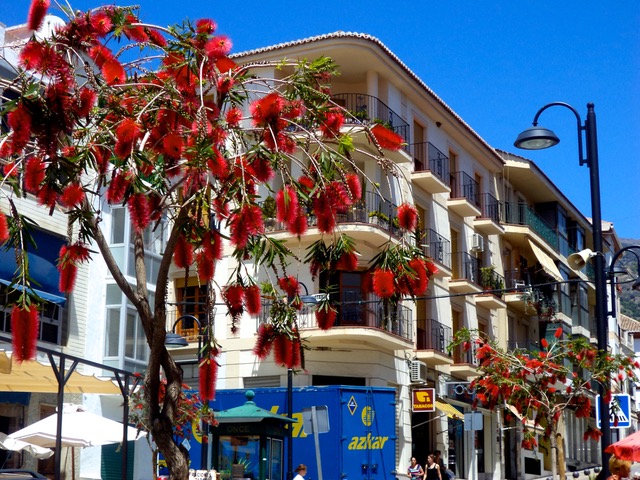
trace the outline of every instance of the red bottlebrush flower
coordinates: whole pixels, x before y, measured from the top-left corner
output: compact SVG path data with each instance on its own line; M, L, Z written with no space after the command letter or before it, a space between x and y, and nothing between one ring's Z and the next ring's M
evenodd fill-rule
M234 319L240 317L244 310L243 302L244 300L244 288L238 284L233 284L235 285L230 285L224 288L223 295L224 300L227 305L229 312Z
M243 220L247 225L248 232L251 234L258 234L264 232L264 224L262 212L261 208L257 205L244 205L241 209Z
M231 108L226 114L226 120L229 127L238 127L241 120L243 116L242 111L238 108Z
M230 215L230 239L231 243L237 247L238 249L242 249L246 247L250 234L247 223L238 213L235 212Z
M217 85L217 89L220 94L225 94L229 92L235 83L234 78L229 75L223 75L218 78Z
M371 128L371 132L377 142L381 148L396 151L400 149L404 143L404 139L396 133L380 124L377 124Z
M24 179L25 189L29 192L34 193L40 190L40 184L44 181L45 175L45 166L41 159L37 157L32 157L26 161L24 175Z
M183 140L181 136L177 133L170 133L165 136L162 143L163 145L163 153L169 157L178 159L182 157L183 144Z
M105 46L101 44L97 44L90 48L87 52L90 58L95 62L97 67L101 69L104 67L107 62L115 60L117 62L112 52Z
M212 280L214 276L215 272L215 264L213 259L207 255L207 254L204 250L199 252L196 256L197 270L200 281L204 282Z
M125 118L118 126L115 133L118 140L119 141L131 143L140 138L141 131L139 126L133 118Z
M119 170L114 172L112 179L107 189L106 198L107 196L107 201L111 204L120 204L123 202L125 194L131 183L129 179L127 174Z
M275 92L273 92L253 102L250 106L250 112L255 126L265 126L278 118L281 113L285 103L285 101L281 95Z
M542 338L540 342L542 347L542 348L547 349L549 345L547 340L544 338Z
M300 213L292 222L288 223L288 231L293 234L299 237L303 235L307 232L308 228L308 223L306 215Z
M27 24L29 29L35 31L39 30L42 25L45 16L50 6L50 0L32 0L29 10Z
M338 110L334 111L327 112L324 122L320 125L320 129L323 134L328 137L337 137L340 133L340 129L344 123L344 117L342 113Z
M202 242L203 251L211 261L218 260L222 259L223 249L222 239L219 231L211 230L207 231L203 237Z
M273 343L274 359L275 363L279 365L286 366L289 368L293 368L293 344L289 337L283 334L279 334L281 335L276 336Z
M381 269L379 268L374 271L373 276L373 284L372 288L374 293L381 298L390 298L395 294L394 275L392 271L387 269Z
M173 257L174 264L179 268L186 268L193 263L193 246L189 243L184 235L180 235L178 239L174 252Z
M214 153L212 157L207 160L207 165L212 174L217 178L222 179L226 177L229 173L229 166L225 157L216 149L214 149Z
M216 30L217 26L214 20L206 18L196 20L196 32L199 34L208 35L212 34Z
M37 193L36 196L39 205L46 206L50 208L54 208L59 197L58 193L51 187L47 185L43 185Z
M103 37L107 35L111 30L113 26L111 19L104 11L97 11L90 16L89 22L93 31L95 32L98 37Z
M94 90L85 87L80 90L79 100L79 104L76 112L79 117L87 117L91 111L96 102L97 96Z
M313 207L317 220L317 226L320 232L325 233L332 233L336 224L335 214L333 210L334 204L332 204L330 197L326 192L321 192L314 198Z
M335 323L337 316L337 311L333 308L327 305L327 308L320 308L315 312L316 320L318 327L322 330L327 330L333 327Z
M228 55L231 50L232 46L232 42L228 37L223 35L219 35L212 38L206 43L205 47L205 51L207 55L210 59L215 60L219 59Z
M260 314L262 308L261 293L260 287L256 285L251 285L245 289L245 303L248 314L255 316Z
M6 163L5 163L2 169L4 177L17 177L18 175L18 169L16 163L11 161ZM0 157L4 156L3 155L1 151L0 153ZM8 152L7 155L9 155Z
M427 271L428 278L435 274L439 272L439 270L436 265L432 262L430 261L426 261L425 264Z
M63 262L58 264L58 269L60 274L59 281L59 289L61 292L70 293L72 292L75 286L75 282L77 277L77 267L74 263L68 262Z
M26 44L20 52L19 57L19 64L27 70L40 70L43 64L47 49L40 43L37 40L33 39L26 43Z
M291 343L291 362L288 368L295 368L301 366L302 358L301 344L299 339L294 339Z
M123 31L127 38L139 42L147 42L149 38L142 26L131 24L139 23L139 19L132 14L128 14L126 18L126 24L123 29Z
M255 354L257 358L262 359L266 358L271 351L273 344L273 337L274 329L272 324L261 323L258 329L256 343L253 349L253 353Z
M298 216L299 208L298 197L296 192L292 186L287 185L276 194L276 217L278 222L291 222Z
M17 108L7 115L7 122L10 128L13 132L12 137L12 145L13 153L20 153L27 143L31 134L32 117L22 103L20 103Z
M139 232L143 231L148 226L151 221L151 213L147 194L139 193L130 196L127 203L132 223L135 229Z
M215 64L219 72L223 73L231 71L236 70L238 66L234 61L227 57L223 57L216 59Z
M146 28L145 31L149 37L149 41L153 44L160 47L165 47L169 44L166 39L161 32L154 28Z
M64 207L68 208L72 208L80 204L85 198L85 194L81 185L77 183L73 183L65 187L62 194L60 198L60 202Z
M563 331L562 327L558 327L555 332L554 335L554 337L559 339L562 335Z
M110 58L105 60L101 69L103 75L105 80L108 85L113 85L125 83L126 79L126 74L124 68L120 63L114 56Z
M209 357L201 361L199 367L199 392L201 400L204 402L215 399L215 385L217 377L218 365L214 356L210 355Z
M13 307L11 314L11 328L12 334L13 356L16 362L21 363L22 361L34 359L36 354L37 341L39 328L39 316L35 304L28 307L22 307L17 305Z
M399 227L409 231L414 231L418 224L418 211L414 206L407 203L402 203L397 209L397 214Z
M300 186L306 193L310 193L313 189L315 185L314 181L309 177L307 176L303 176L299 177L298 182Z
M298 281L296 277L289 275L291 276L281 277L278 280L278 284L281 289L286 292L289 297L294 297L298 295L300 286Z
M336 263L335 270L350 271L356 271L358 262L357 256L354 252L344 252Z
M346 181L350 194L351 198L353 202L360 200L362 193L362 188L360 180L357 174L351 173L346 176Z
M253 170L254 175L256 180L260 182L265 183L271 180L275 173L272 168L270 160L266 156L260 155L256 155L252 157L250 165Z
M4 244L10 237L10 234L8 222L7 218L4 213L0 212L0 244Z

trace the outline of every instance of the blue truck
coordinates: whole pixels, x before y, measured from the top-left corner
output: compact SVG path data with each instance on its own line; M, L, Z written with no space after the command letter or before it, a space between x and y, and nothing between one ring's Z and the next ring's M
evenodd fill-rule
M309 411L313 411L312 407L328 420L328 432L317 434L319 446L323 479L396 480L396 392L393 388L345 386L295 387L292 392L294 423L292 427L293 468L302 463L308 467L307 480L316 480L320 477L316 460L316 447L313 434L307 433L304 428L303 415L309 417ZM272 413L286 416L287 388L255 388L253 400L257 406ZM218 390L211 406L214 411L226 410L243 405L247 401L245 389L239 390ZM193 439L190 446L191 468L198 468L200 461L200 439ZM283 461L284 478L286 478L286 465ZM213 464L217 465L219 459L214 459Z

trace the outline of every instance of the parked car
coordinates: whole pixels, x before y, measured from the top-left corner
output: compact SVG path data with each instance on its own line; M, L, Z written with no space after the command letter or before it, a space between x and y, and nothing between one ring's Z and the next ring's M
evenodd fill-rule
M13 469L0 469L0 479L22 480L37 479L45 479L48 478L36 472L34 472L29 470Z

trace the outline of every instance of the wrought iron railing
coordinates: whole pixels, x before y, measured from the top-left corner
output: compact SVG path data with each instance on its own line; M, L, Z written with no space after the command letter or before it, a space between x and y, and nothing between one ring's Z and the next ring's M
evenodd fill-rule
M334 326L339 327L368 328L379 329L398 336L410 341L413 339L412 330L412 310L404 305L389 305L385 308L383 301L377 298L373 300L363 298L359 300L343 300L337 305L338 313ZM314 305L306 304L298 316L298 324L301 329L312 328L317 328ZM262 323L268 322L270 315L272 300L263 301L261 314L257 318L257 327Z
M480 201L481 213L481 218L488 218L492 220L496 223L499 223L501 218L501 204L496 197L489 193L479 194Z
M361 200L350 206L340 206L337 211L336 219L336 223L340 224L349 223L364 223L374 225L395 235L400 237L401 233L397 219L397 205L374 192L365 192ZM273 232L286 230L286 226L283 222L278 222L273 218L265 219L265 228L267 232ZM309 228L317 225L317 218L311 214L307 216Z
M430 142L424 142L420 143L415 143L411 145L411 149L414 159L414 172L430 171L443 182L447 185L450 185L449 164L449 158Z
M480 281L480 285L486 290L500 290L494 293L498 296L502 295L501 290L504 290L505 286L505 277L500 274L490 267L481 267L480 270L481 274Z
M465 279L480 286L480 268L481 262L479 258L477 258L466 252L459 252L452 254L456 256L458 266L457 271L452 272L453 276L452 280L460 280Z
M454 199L457 198L464 198L472 204L476 206L480 207L479 188L478 182L465 172L460 171L450 173L450 179L451 193L450 198Z
M451 242L441 235L432 229L427 229L427 240L429 248L426 254L442 265L443 265L450 269L451 267Z
M365 123L380 123L389 128L401 136L407 144L404 149L408 149L409 139L409 124L383 102L376 97L370 95L357 93L341 93L332 95L332 100L350 112L352 116L345 119L347 123L358 122Z
M447 348L452 340L452 328L445 325L433 319L426 319L423 321L418 321L417 336L417 350L435 350L447 354Z

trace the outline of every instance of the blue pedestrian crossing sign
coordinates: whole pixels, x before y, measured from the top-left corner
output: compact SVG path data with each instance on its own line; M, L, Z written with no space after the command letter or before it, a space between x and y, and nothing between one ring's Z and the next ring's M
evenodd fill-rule
M631 425L631 405L630 396L627 394L613 394L609 406L610 428L629 428ZM601 428L600 395L596 395L596 416L597 428Z

